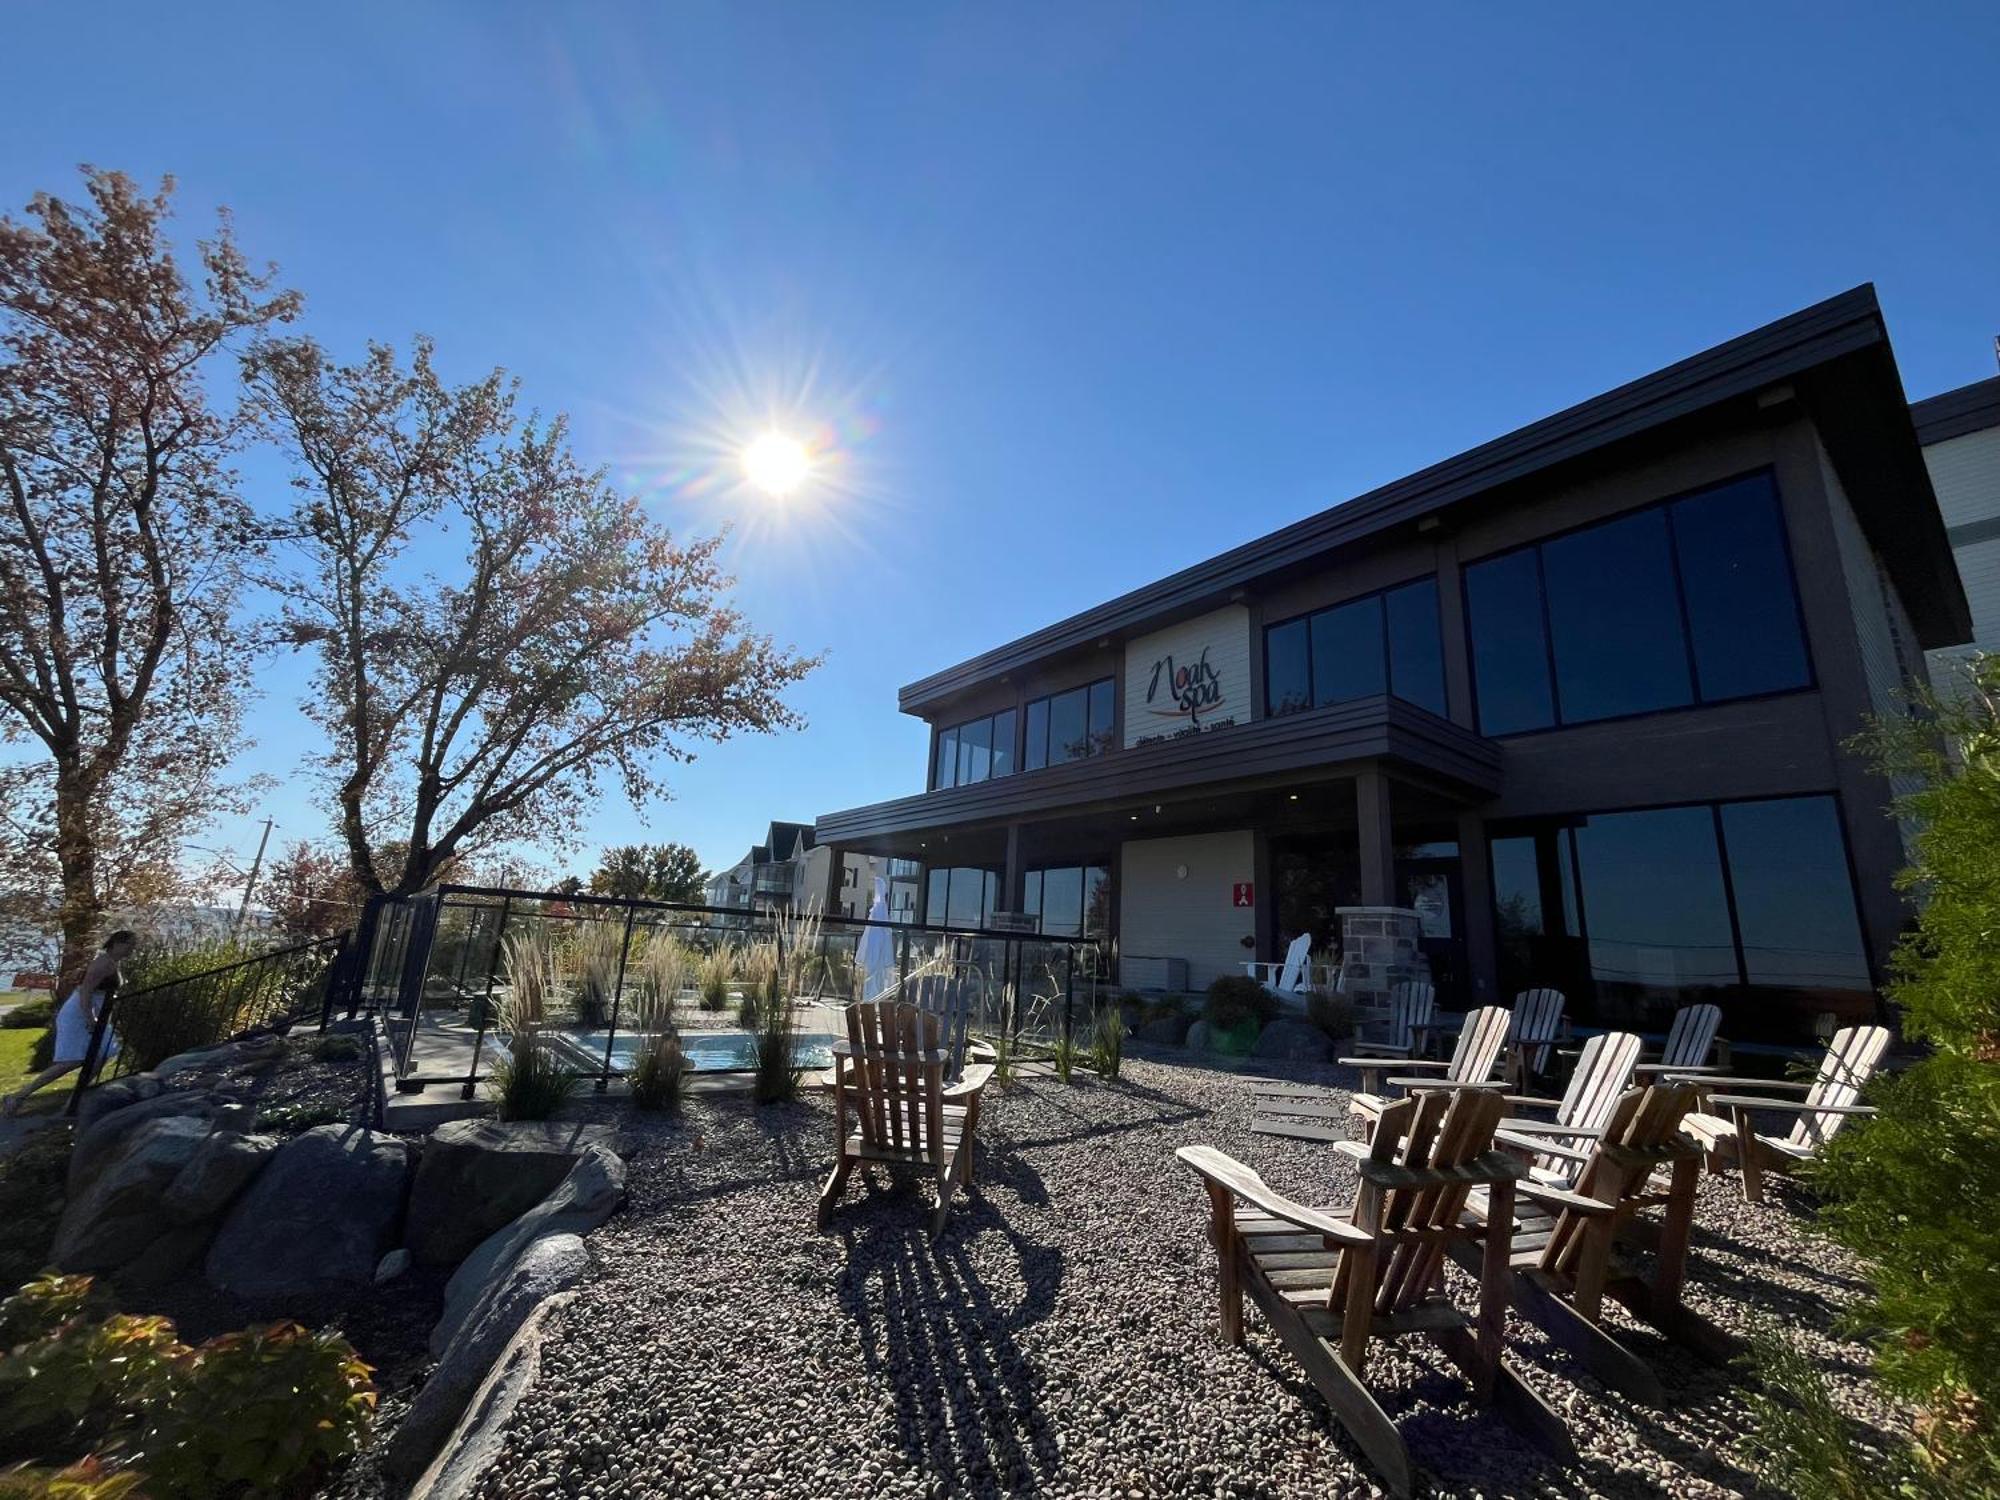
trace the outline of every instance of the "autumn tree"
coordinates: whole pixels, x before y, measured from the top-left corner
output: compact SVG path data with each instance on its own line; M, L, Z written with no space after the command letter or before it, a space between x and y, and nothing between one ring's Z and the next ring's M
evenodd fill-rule
M247 663L234 614L258 529L225 464L241 433L237 415L212 409L203 383L206 366L235 338L290 318L299 304L237 250L226 215L195 251L200 287L192 285L167 240L172 181L147 197L124 175L84 168L85 203L36 195L23 222L0 217L0 709L0 738L30 752L8 769L0 847L14 889L58 890L65 977L80 964L107 909L175 879L177 843L230 801L221 773L237 742L237 710Z
M315 690L306 707L327 735L321 762L335 800L341 836L358 882L367 892L422 890L448 858L514 840L562 844L606 779L614 779L635 805L664 792L661 765L690 758L697 744L799 724L781 695L816 663L751 632L726 597L731 583L718 564L720 537L680 541L571 456L565 425L518 412L515 387L499 371L467 386L448 387L433 370L431 346L419 341L407 365L378 345L357 365L337 365L310 339L265 340L246 361L255 401L296 465L295 544L270 581L284 601L281 634L316 659ZM392 836L406 846L399 863L375 853Z
M286 846L270 864L260 898L271 912L279 934L296 939L324 937L354 926L364 901L344 851L297 839Z
M631 844L604 848L597 868L589 878L589 888L594 893L632 899L686 903L699 903L704 893L701 862L695 851L685 844L672 842L657 844Z

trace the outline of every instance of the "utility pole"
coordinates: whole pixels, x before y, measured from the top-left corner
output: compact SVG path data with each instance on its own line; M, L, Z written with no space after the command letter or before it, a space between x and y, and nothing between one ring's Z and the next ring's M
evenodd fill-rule
M274 821L268 817L264 821L263 830L258 848L246 882L245 892L233 925L231 935L232 943L239 936L241 927L246 917Z

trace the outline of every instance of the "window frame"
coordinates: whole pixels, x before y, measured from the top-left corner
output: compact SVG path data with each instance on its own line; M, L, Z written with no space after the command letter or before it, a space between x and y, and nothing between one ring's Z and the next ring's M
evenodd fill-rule
M1108 674L1052 692L1043 693L1022 702L1018 715L1023 737L1019 758L1021 774L1067 765L1115 751L1118 747L1117 674ZM1049 753L1054 721L1053 700L1072 695L1080 697L1082 704L1083 743L1089 747L1082 756L1053 759ZM1111 712L1107 741L1102 748L1094 748L1090 712L1092 696L1102 687L1110 698ZM1041 759L1038 764L1034 759L1034 741L1028 737L1028 727L1038 706L1042 711Z
M1019 752L1010 745L1007 756L1017 769L996 773L992 768L997 755L992 736L1002 718L1010 718L1015 736L1019 734L1020 716L1015 704L980 715L976 715L944 725L933 725L927 791L938 791L973 785L1018 774ZM987 775L971 780L960 779L956 772L965 752L962 730L982 723L987 726ZM946 782L939 779L941 753L947 736L953 742L953 780Z
M1774 466L1760 465L1532 538L1461 562L1459 572L1462 629L1473 725L1485 738L1499 740L1682 713L1815 691L1819 688L1813 639L1808 628L1783 492ZM1689 703L1572 721L1564 717L1542 546L1656 509L1664 511L1669 566L1692 697ZM1767 478L1777 521L1779 551L1802 651L1804 679L1799 685L1725 697L1704 697L1673 506L1758 477ZM1490 732L1482 726L1479 677L1476 665L1470 575L1476 567L1526 552L1532 553L1546 678L1553 722L1537 727Z
M1439 690L1448 711L1449 695L1445 667L1442 589L1437 572L1420 573L1373 590L1323 604L1264 624L1261 633L1264 718L1289 717L1377 695L1367 694L1322 703L1317 701L1312 622L1318 617L1372 601L1376 608L1380 632L1383 694L1442 717L1440 711L1395 692L1394 654L1387 605L1388 595L1427 582L1432 582L1438 641ZM1301 624L1304 628L1305 680L1309 701L1306 706L1283 713L1275 712L1271 690L1269 638L1274 631Z

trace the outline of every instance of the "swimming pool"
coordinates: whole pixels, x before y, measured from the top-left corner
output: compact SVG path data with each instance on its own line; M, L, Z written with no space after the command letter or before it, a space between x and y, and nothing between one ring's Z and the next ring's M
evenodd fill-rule
M756 1067L755 1034L743 1030L682 1032L682 1050L696 1072L744 1071ZM800 1068L823 1069L831 1067L834 1034L822 1032L800 1032L796 1037L796 1055ZM646 1036L621 1031L611 1041L611 1061L614 1072L628 1072ZM606 1032L564 1032L564 1039L586 1054L594 1067L603 1065Z

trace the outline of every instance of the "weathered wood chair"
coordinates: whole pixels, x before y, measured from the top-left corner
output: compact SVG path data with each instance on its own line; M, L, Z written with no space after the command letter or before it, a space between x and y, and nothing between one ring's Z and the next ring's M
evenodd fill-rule
M1503 1106L1497 1095L1469 1090L1404 1099L1386 1109L1372 1149L1341 1143L1359 1157L1359 1191L1353 1205L1316 1210L1273 1192L1256 1173L1211 1146L1182 1147L1176 1153L1207 1185L1211 1206L1210 1237L1219 1261L1222 1336L1235 1345L1243 1340L1243 1296L1247 1293L1395 1496L1410 1496L1415 1478L1403 1438L1364 1382L1369 1339L1428 1334L1464 1373L1477 1400L1490 1403L1561 1457L1573 1457L1574 1448L1560 1418L1524 1385L1503 1360L1515 1181L1524 1169L1492 1144ZM1481 1268L1477 1314L1461 1312L1444 1293L1443 1258L1461 1241L1477 1244ZM1485 1224L1466 1214L1466 1197L1475 1188L1487 1189L1492 1209Z
M1655 1075L1688 1075L1708 1072L1719 1073L1722 1068L1709 1060L1716 1047L1721 1017L1721 1009L1714 1004L1700 1003L1679 1007L1656 1057L1642 1060L1634 1067L1640 1081L1652 1081Z
M1519 993L1515 997L1507 1040L1508 1056L1507 1070L1518 1093L1526 1093L1530 1083L1548 1070L1557 1043L1563 1036L1566 1024L1566 998L1560 991L1550 988L1534 988Z
M868 1162L917 1167L934 1175L938 1198L931 1225L933 1239L943 1231L955 1186L971 1187L973 1150L981 1093L993 1071L990 1065L969 1065L956 1085L945 1083L946 1054L940 1018L904 1001L869 1001L850 1006L843 1011L848 1037L833 1048L837 1162L819 1197L818 1218L823 1228L855 1165ZM857 1128L849 1132L849 1110L857 1116Z
M1296 937L1288 947L1285 958L1279 963L1246 961L1243 965L1246 974L1272 993L1284 997L1304 994L1311 989L1311 932L1305 932Z
M1374 1038L1356 1037L1348 1044L1355 1053L1375 1057L1403 1058L1425 1057L1428 1053L1435 1009L1435 990L1431 984L1420 981L1403 981L1391 986L1388 1005L1380 1023L1381 1035ZM1362 1060L1342 1059L1346 1066L1363 1066Z
M1631 1081L1642 1044L1637 1034L1610 1031L1587 1039L1562 1098L1557 1100L1521 1095L1505 1096L1515 1116L1502 1129L1516 1140L1538 1143L1531 1164L1531 1177L1539 1183L1567 1187L1575 1181L1580 1170L1576 1153L1589 1148L1602 1134L1621 1095ZM1549 1120L1517 1117L1520 1110L1552 1110Z
M900 997L939 1019L942 1044L946 1054L945 1081L949 1084L957 1082L964 1070L969 1044L968 1030L976 995L978 978L949 967L913 975Z
M1504 1080L1496 1075L1496 1067L1511 1018L1508 1011L1497 1006L1472 1010L1464 1019L1451 1059L1441 1061L1399 1056L1361 1056L1340 1058L1340 1064L1361 1069L1361 1089L1350 1098L1349 1111L1359 1122L1364 1140L1372 1140L1378 1120L1390 1101L1381 1081L1384 1072L1420 1069L1450 1084L1482 1085L1498 1089L1504 1087Z
M1657 1374L1602 1318L1603 1299L1609 1295L1657 1330L1722 1366L1741 1354L1742 1344L1684 1305L1681 1299L1702 1152L1679 1131L1698 1091L1690 1084L1656 1084L1621 1092L1597 1141L1583 1152L1518 1139L1503 1126L1495 1138L1502 1146L1517 1146L1524 1158L1558 1152L1578 1158L1576 1185L1564 1189L1525 1179L1516 1186L1511 1293L1513 1305L1607 1384L1635 1399L1659 1406L1666 1399ZM1485 1195L1475 1192L1467 1205L1482 1220L1494 1210ZM1620 1251L1650 1250L1650 1273ZM1459 1246L1453 1252L1467 1270L1479 1269ZM1661 1221L1638 1217L1656 1207L1665 1209Z
M1857 1103L1860 1091L1874 1073L1891 1041L1888 1029L1873 1025L1843 1028L1834 1035L1813 1081L1797 1081L1697 1076L1691 1080L1707 1090L1748 1088L1804 1091L1803 1101L1768 1098L1748 1094L1711 1092L1705 1111L1688 1116L1684 1127L1707 1154L1710 1170L1718 1172L1732 1159L1740 1165L1744 1200L1761 1202L1765 1171L1791 1172L1799 1162L1810 1159L1849 1117L1874 1114L1874 1108ZM1781 1138L1756 1132L1753 1115L1759 1110L1788 1112L1797 1116L1790 1132Z

